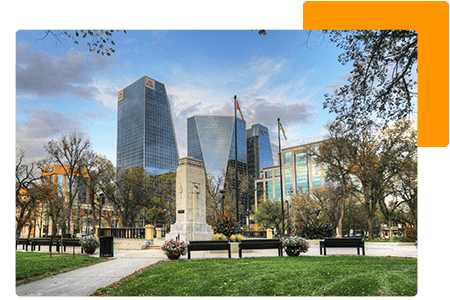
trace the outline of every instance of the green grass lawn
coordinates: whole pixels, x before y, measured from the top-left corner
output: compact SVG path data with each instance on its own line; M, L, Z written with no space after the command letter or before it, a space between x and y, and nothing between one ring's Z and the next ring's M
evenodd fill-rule
M91 257L84 255L77 255L73 258L72 254L64 254L63 259L61 259L61 253L53 253L50 259L50 252L24 252L16 251L16 283L21 284L48 276L57 274L71 269L85 266L108 259L107 258Z
M383 295L402 296L414 296L417 292L417 259L388 258L361 256L335 256L319 257L301 256L299 257L267 257L236 259L204 259L184 260L160 263L141 270L106 288L98 289L94 295L129 296L273 296L310 296L314 295L333 296L378 296Z
M386 239L381 238L377 238L370 241L366 238L361 239L365 242L378 242L376 243L385 242L390 242L389 238L384 238ZM404 239L402 238L393 238L393 241L391 241L396 243L400 242L404 242Z

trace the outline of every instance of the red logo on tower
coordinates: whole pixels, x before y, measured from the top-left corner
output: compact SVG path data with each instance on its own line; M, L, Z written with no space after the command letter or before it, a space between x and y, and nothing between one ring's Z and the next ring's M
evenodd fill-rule
M145 86L153 90L155 90L155 81L153 79L146 77Z
M124 91L122 90L118 92L118 101L124 100L123 99L123 95Z

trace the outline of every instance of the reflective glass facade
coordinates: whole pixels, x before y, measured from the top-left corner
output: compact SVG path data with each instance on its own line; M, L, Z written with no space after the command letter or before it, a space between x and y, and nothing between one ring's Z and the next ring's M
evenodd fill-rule
M309 187L308 172L308 165L307 154L305 153L300 153L295 155L296 167L297 187L297 191L307 191L308 187Z
M251 129L247 129L247 159L249 171L249 175L251 175L255 178L259 178L260 171L261 173L264 167L265 168L273 166L272 147L271 148L269 133L267 127L260 124L254 124Z
M187 155L203 161L206 169L207 173L216 176L222 176L226 170L228 160L235 160L235 148L234 117L222 116L194 116L187 119L187 131L188 146ZM245 122L238 118L237 121L238 161L247 164L247 150Z
M286 197L287 197L294 193L293 182L293 172L291 168L287 169L285 169L284 176L286 177L284 178L285 184L284 188L285 196Z
M171 171L176 172L179 157L174 128L172 118L170 105L165 88L164 84L145 76L118 92L118 119L117 142L117 165L118 169L134 167L144 167L149 174L158 175Z
M286 201L292 193L302 193L300 192L310 193L312 188L318 188L328 186L334 183L326 179L326 165L315 161L315 157L308 153L308 148L318 152L318 148L322 141L309 144L297 146L282 150L283 193L283 197ZM275 199L280 200L281 196L280 182L279 178L280 174L280 166L273 166L265 169L261 173L261 178L255 180L254 188L265 186L264 190L259 190L256 192L262 192L271 200Z

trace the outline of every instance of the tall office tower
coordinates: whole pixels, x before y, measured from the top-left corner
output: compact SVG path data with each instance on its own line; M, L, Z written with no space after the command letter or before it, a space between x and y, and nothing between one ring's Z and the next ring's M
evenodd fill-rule
M235 146L234 117L229 116L194 116L187 119L187 131L188 146L187 155L203 161L207 174L211 174L217 177L223 176L227 169L227 164L229 160L235 160ZM237 121L237 135L238 145L237 149L238 155L238 162L247 164L247 150L245 122L238 118Z
M249 190L254 190L255 182L256 179L260 178L260 174L263 170L263 168L271 167L273 166L272 147L271 148L269 133L267 127L260 124L254 124L251 129L247 129L247 160L248 166L249 186ZM263 194L262 190L257 193L255 199L255 193L249 193L248 206L251 211L257 200Z
M164 84L145 76L118 92L118 119L117 142L117 168L120 170L132 167L144 167L148 174L159 175L171 171L176 172L179 157L178 150L171 112L170 105Z
M279 146L277 141L277 144L271 143L272 156L274 164L279 166L280 165L279 160Z
M249 176L254 176L254 178L259 178L260 172L262 172L263 168L274 166L272 151L268 129L264 126L260 124L254 124L251 129L247 129L247 160L248 166Z

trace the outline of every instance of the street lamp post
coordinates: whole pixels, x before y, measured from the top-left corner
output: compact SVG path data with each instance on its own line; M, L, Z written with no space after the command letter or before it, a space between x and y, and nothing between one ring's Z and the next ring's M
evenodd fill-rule
M289 202L290 201L286 200L287 216L287 234L290 235L291 233L290 229L289 214Z
M239 224L239 219L238 200L238 162L237 143L238 143L237 138L237 111L236 113L237 108L236 103L237 105L237 97L235 94L234 98L234 102L235 122L235 129L234 127L235 135L235 187L236 207L236 219Z
M279 155L280 173L280 182L281 200L281 204L282 222L282 235L284 235L284 209L283 192L283 188L282 171L282 167L281 148L280 127L280 118L278 118L278 130L279 148Z
M163 226L164 236L166 236L166 211L168 210L164 209L163 212L163 223L164 221Z

